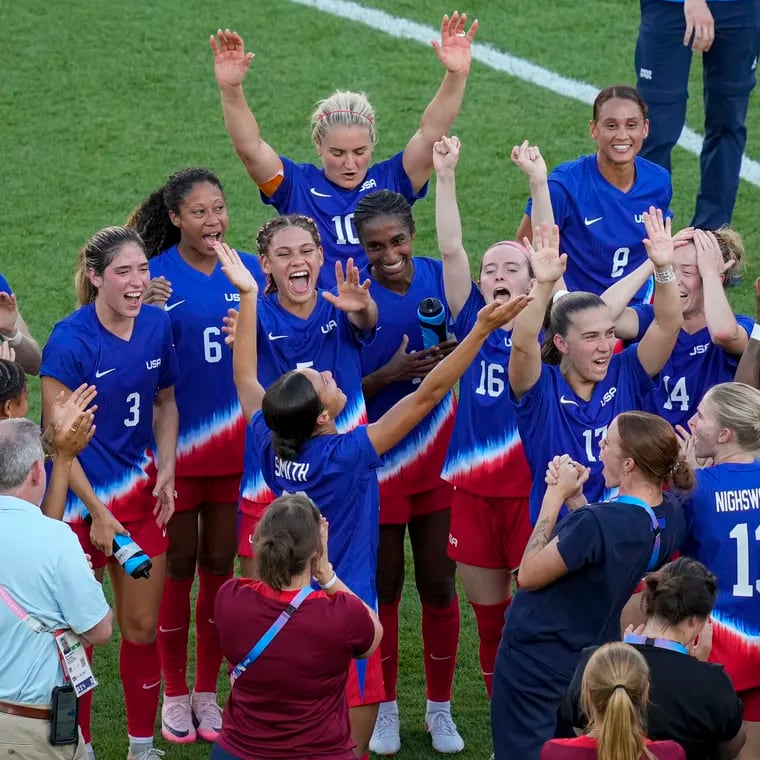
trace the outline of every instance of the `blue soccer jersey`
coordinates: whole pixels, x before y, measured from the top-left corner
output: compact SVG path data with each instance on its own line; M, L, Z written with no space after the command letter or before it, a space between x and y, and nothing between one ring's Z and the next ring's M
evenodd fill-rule
M228 309L239 304L239 295L218 264L209 276L187 264L175 245L149 261L151 277L163 276L172 283L172 295L164 307L170 318L179 367L175 391L179 414L179 432L176 469L177 477L212 477L238 474L242 472L245 422L238 400L232 374L232 351L225 343L221 328ZM256 278L262 291L265 286L265 278L256 257L243 253L240 258Z
M324 251L325 265L321 270L318 283L321 288L329 289L334 286L334 269L336 260L345 263L349 257L353 257L356 265L362 268L367 265L367 258L359 242L353 220L357 204L368 193L385 189L400 193L412 204L427 193L427 184L416 194L403 165L402 152L389 159L370 166L364 181L359 187L349 190L335 185L325 177L323 169L311 164L298 164L285 157L281 157L285 177L276 191L270 196L260 193L263 203L273 205L281 215L299 213L313 218L318 226Z
M11 287L6 278L0 272L0 292L4 292L10 295L14 294Z
M531 521L536 522L545 490L544 477L548 462L556 455L569 454L572 459L591 469L591 475L583 490L588 502L601 502L613 495L605 489L602 473L603 466L599 458L600 444L614 418L622 412L641 409L646 395L655 385L655 381L649 377L638 358L636 344L611 357L606 378L595 385L591 398L587 401L575 394L567 383L557 366L544 364L538 381L517 403L518 428L533 477L530 499ZM510 390L510 396L514 403L514 397Z
M97 317L94 304L88 304L56 324L43 351L41 375L51 377L73 390L83 383L94 384L98 390L95 437L77 457L97 496L121 522L149 518L156 498L146 504L145 494L150 494L155 468L150 448L153 441L153 404L157 391L174 385L178 371L169 317L161 308L144 305L135 319L132 334L128 341L118 337L103 327ZM69 490L64 519L69 522L82 521L84 504Z
M516 411L509 401L507 369L512 341L511 331L497 330L490 334L476 358L463 375L459 384L459 401L455 424L444 466L443 478L458 488L486 497L497 498L528 498L531 486L531 475L518 430ZM476 324L478 311L486 304L480 292L473 283L470 294L454 324L454 334L460 342Z
M406 294L398 294L373 281L371 291L379 310L378 329L376 340L363 350L361 355L362 373L365 377L385 365L399 348L405 334L409 339L407 352L424 350L423 339L418 317L418 306L423 299L431 296L440 300L446 308L448 324L451 320L445 300L442 265L440 261L422 257L413 257L414 274ZM440 475L454 422L456 404L453 392L449 392L429 414L401 441L384 455L384 465L378 474L382 498L426 492L440 484ZM376 421L401 398L416 390L421 380L392 382L366 401L369 421ZM366 270L362 277L371 275Z
M281 308L276 294L260 297L258 301L257 324L258 379L265 389L290 370L312 368L318 371L331 370L336 382L347 397L346 406L336 419L336 426L340 432L348 431L368 421L361 383L360 352L362 345L373 340L374 330L360 333L350 322L347 314L336 308L318 293L318 300L310 316L304 320ZM242 509L246 512L246 502L269 503L274 497L262 477L256 449L251 449L252 443L248 435L241 492L243 499Z
M640 157L635 158L636 181L628 192L623 192L608 182L599 171L596 154L558 165L551 173L548 181L555 221L561 232L560 248L569 255L564 280L570 291L580 290L599 294L647 260L647 255L642 241L646 236L642 214L652 206L668 212L672 194L670 176L665 169ZM633 302L650 302L653 293L651 278L634 297ZM525 212L530 215L533 203L529 200Z
M696 412L697 407L707 391L716 384L733 381L741 356L730 353L712 342L707 326L692 334L681 329L674 349L662 371L662 384L645 397L644 410L662 416L674 425L681 425L688 428L688 421ZM654 320L654 308L647 303L634 306L639 318L638 341ZM748 316L738 315L737 323L750 335L755 321Z
M341 580L372 608L376 608L375 574L379 527L379 496L376 472L383 462L368 438L366 426L362 425L347 433L315 436L306 442L294 460L282 460L275 455L271 440L271 434L264 421L262 413L258 412L254 416L249 427L251 440L260 456L263 477L274 494L303 491L312 499L330 524L328 554Z
M696 487L686 504L689 527L685 553L706 565L718 577L718 596L712 615L714 626L713 644L710 660L723 664L738 691L760 687L760 461L749 463L723 463L696 471Z

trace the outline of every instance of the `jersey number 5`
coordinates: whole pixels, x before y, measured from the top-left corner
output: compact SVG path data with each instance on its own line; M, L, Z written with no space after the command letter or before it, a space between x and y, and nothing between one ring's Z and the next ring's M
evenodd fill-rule
M729 534L729 537L737 541L737 581L733 586L733 597L752 597L756 589L760 595L760 579L755 580L753 588L750 577L749 546L749 527L747 523L740 523L735 526ZM760 541L760 525L754 531L755 541Z

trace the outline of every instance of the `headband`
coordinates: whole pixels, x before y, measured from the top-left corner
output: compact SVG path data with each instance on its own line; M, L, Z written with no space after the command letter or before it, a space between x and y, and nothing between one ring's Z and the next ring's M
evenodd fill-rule
M348 109L337 109L335 110L327 111L319 115L316 119L316 121L320 121L329 116L335 114L345 113L360 117L365 119L371 124L375 123L372 117L365 114Z

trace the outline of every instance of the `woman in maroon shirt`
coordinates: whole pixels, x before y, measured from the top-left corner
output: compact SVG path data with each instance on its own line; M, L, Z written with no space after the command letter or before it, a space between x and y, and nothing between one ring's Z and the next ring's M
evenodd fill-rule
M642 718L649 691L649 668L643 656L630 645L619 642L602 645L590 658L584 672L582 684L582 700L585 713L591 717L588 734L570 739L554 739L545 743L541 753L541 760L686 760L685 752L678 743L671 741L654 742L646 738Z
M376 650L383 632L375 613L336 577L327 555L327 523L311 500L302 492L280 496L268 507L252 539L259 580L234 578L223 585L217 595L214 615L223 654L232 667L242 662L286 608L297 607L258 658L237 676L224 711L222 730L210 760L267 760L271 758L354 760L345 687L351 658L367 658ZM294 601L314 578L322 589L308 594L299 607Z

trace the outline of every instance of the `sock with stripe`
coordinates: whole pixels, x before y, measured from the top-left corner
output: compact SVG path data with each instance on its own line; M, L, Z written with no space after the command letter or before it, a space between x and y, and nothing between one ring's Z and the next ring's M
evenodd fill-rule
M399 610L400 598L388 604L378 604L378 616L383 627L383 635L380 645L383 676L386 700L391 701L396 700L397 695L399 630Z
M138 644L122 639L120 648L119 669L124 691L128 734L141 740L153 736L158 708L161 682L161 668L156 641L150 644Z
M188 637L190 618L190 596L194 579L173 580L166 576L159 614L158 645L162 672L165 684L165 694L171 697L190 694L186 680Z
M428 699L434 702L446 702L450 700L455 667L460 627L460 614L457 595L446 608L438 608L422 603L422 631L425 673Z
M196 604L196 679L194 689L196 693L208 692L216 693L218 676L223 657L220 646L217 629L213 619L215 598L219 589L232 576L232 572L221 575L214 575L207 572L198 567L199 589Z
M492 605L486 605L470 602L476 618L479 640L479 658L482 673L489 699L492 695L494 665L504 624L505 613L511 601L511 598L501 603Z

